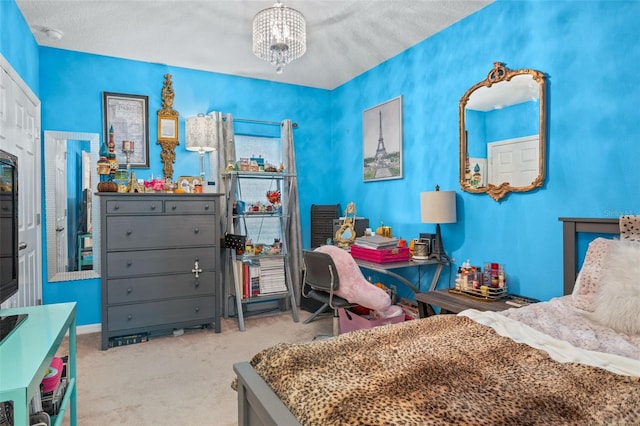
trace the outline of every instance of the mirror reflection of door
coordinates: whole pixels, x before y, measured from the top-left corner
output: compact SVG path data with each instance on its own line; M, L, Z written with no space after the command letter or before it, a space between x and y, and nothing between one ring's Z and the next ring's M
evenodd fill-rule
M68 265L68 258L67 254L68 250L67 221L67 172L66 174L67 142L65 139L56 139L56 154L54 160L56 186L55 197L55 213L56 259L56 272L66 272Z
M539 142L538 135L528 137L512 139L504 141L488 143L489 172L489 182L496 184L507 182L516 187L529 185L535 180L538 175Z
M87 158L90 148L89 141L82 140L67 139L66 152L66 182L65 186L66 198L64 206L66 207L67 247L66 255L67 259L66 270L61 272L68 272L91 268L92 264L88 261L90 254L90 243L91 239L89 222L90 218L90 192L87 188L91 188L90 173L87 169Z

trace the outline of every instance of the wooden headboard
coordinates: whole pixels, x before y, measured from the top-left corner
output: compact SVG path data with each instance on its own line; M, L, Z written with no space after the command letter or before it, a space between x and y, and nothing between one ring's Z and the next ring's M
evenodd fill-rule
M619 234L619 219L609 218L605 219L599 218L572 218L560 217L559 220L563 222L563 288L564 294L571 294L578 274L578 259L577 252L578 238L578 233L618 234Z

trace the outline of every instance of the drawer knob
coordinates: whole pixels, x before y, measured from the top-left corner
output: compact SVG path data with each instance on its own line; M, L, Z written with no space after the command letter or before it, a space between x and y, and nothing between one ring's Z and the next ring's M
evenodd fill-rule
M132 261L131 260L127 260L126 264L128 268L129 267L132 265Z
M205 210L209 210L209 208L210 208L208 204L206 204L204 208Z
M151 205L151 210L155 210L156 209L156 205Z
M127 292L129 295L132 291L132 288L127 288Z
M171 206L172 211L173 210L176 210L177 208L177 207L175 204Z
M119 210L120 206L119 208L119 204L116 203L114 206L114 210Z
M197 289L198 288L200 284L199 281L200 280L196 280L194 281L194 285Z
M194 233L197 234L199 233L199 228L194 228Z
M126 235L129 236L132 234L132 230L128 229L126 232Z
M132 314L128 314L127 318L128 320L132 320L133 317Z
M200 308L199 307L195 307L195 311L196 313L200 311Z

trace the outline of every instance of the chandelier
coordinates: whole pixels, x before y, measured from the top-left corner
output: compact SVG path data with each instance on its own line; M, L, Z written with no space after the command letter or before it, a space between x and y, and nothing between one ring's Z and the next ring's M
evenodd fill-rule
M303 56L306 51L306 25L304 17L299 11L285 6L278 0L275 5L257 13L253 20L253 53L259 58L270 62L276 66L276 73L281 74L288 63Z

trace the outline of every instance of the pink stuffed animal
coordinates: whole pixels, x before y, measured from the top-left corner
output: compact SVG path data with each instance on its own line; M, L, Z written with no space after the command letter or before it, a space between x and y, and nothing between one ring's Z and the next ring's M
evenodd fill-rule
M391 306L391 300L388 294L383 290L377 287L366 280L356 262L348 252L338 247L330 245L325 245L314 249L316 251L328 254L331 256L336 266L340 282L339 287L335 294L345 299L351 303L355 303L373 310L384 312Z

